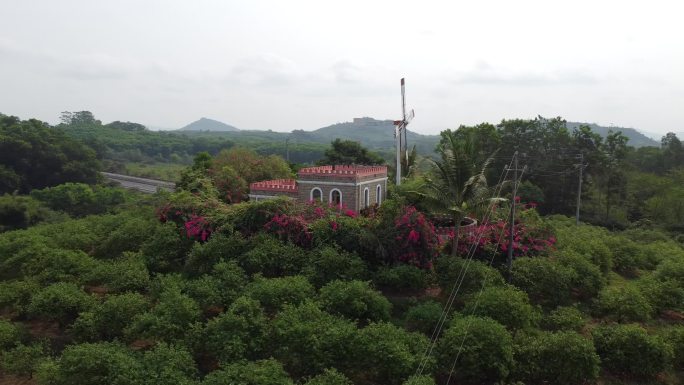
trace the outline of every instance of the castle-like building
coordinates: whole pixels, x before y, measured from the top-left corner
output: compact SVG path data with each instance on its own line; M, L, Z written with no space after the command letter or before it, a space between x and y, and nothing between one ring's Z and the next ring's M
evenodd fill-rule
M270 199L279 196L285 196L302 201L314 200L344 206L357 212L374 204L380 204L386 196L387 186L387 166L338 165L336 166L323 166L303 168L298 171L297 179L278 179L251 183L249 197L254 200Z

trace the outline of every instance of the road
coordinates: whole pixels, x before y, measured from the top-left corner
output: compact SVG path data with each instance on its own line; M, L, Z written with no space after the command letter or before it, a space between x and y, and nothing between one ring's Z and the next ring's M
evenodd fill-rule
M114 173L102 172L101 174L107 179L118 183L125 188L132 189L146 193L155 193L159 189L169 191L175 191L175 183L171 182L137 177Z

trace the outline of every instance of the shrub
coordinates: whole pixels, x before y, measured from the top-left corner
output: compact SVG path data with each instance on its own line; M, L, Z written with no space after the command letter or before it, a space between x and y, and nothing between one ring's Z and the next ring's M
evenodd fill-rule
M614 236L610 237L605 237L604 241L608 247L612 250L613 256L613 269L620 274L630 277L636 276L638 268L642 266L642 251L640 245L630 239L623 236ZM632 238L635 239L642 239L640 238Z
M334 369L326 369L323 373L316 376L308 380L304 385L353 385L353 383L345 376Z
M354 218L343 215L337 215L316 220L310 223L310 227L313 234L314 243L319 246L332 245L338 245L342 250L359 255L365 261L370 265L375 265L379 262L376 252L378 241L375 235L369 230L370 222L367 218Z
M558 263L575 271L572 282L573 294L580 299L585 300L596 297L604 285L604 279L598 266L594 265L587 259L573 252L564 252L558 258Z
M404 379L415 373L429 342L425 336L415 333L408 332L389 323L373 323L359 331L357 356L359 360L358 365L361 369L361 377L369 379L375 383L400 385ZM431 370L434 363L431 359L427 365L427 371Z
M574 307L558 307L550 312L543 320L542 325L549 330L560 331L564 330L567 331L579 331L584 326L586 322L584 314L581 311Z
M84 385L117 384L133 384L142 380L142 366L138 359L131 354L124 346L114 343L84 343L86 344L70 345L66 347L57 363L57 368L52 368L55 372L54 384L59 385L75 384Z
M602 326L593 330L592 334L597 352L601 358L602 366L613 373L631 375L639 377L652 377L669 368L673 353L671 347L658 337L648 335L645 329L637 325L616 325Z
M435 385L435 381L429 376L421 376L415 375L413 376L412 376L404 382L403 381L402 385Z
M504 380L509 374L513 366L513 344L511 336L504 326L489 318L483 318L472 316L456 317L444 334L438 341L436 351L438 370L443 376L448 376L453 368L453 377L458 381L466 383L492 383Z
M21 328L17 325L6 320L0 319L0 351L9 349L15 346L20 343L23 338L23 332Z
M152 272L163 272L176 271L184 265L186 256L194 242L181 235L179 230L174 223L168 222L156 227L154 234L141 246L141 252L144 256L149 270Z
M27 308L34 293L40 290L38 283L32 280L14 280L12 281L8 281L0 282L0 309L5 309L9 311L9 313L23 313Z
M430 271L410 265L400 265L392 267L381 267L376 274L374 280L377 285L382 288L403 292L418 291L426 289L430 283Z
M357 330L352 322L335 317L323 311L314 302L308 301L298 306L286 305L284 310L278 314L272 322L272 332L270 340L275 348L273 353L275 358L284 363L290 373L298 377L320 373L324 369L334 367L340 370L350 367L354 359L357 348L355 342Z
M526 292L533 303L548 307L553 307L566 304L570 302L570 295L573 284L577 279L576 272L572 269L550 259L541 257L535 258L531 258L523 257L513 261L511 277L512 284L517 287Z
M121 224L104 236L96 246L94 251L94 255L101 258L114 258L118 257L125 252L135 252L139 251L141 247L151 236L155 235L155 229L154 222L147 218L127 217Z
M138 291L145 291L149 288L150 282L150 276L143 257L138 254L132 253L124 253L122 258L111 261L107 261L102 263L95 269L88 274L89 280L105 284L109 290L115 292Z
M403 210L400 217L395 219L394 228L395 233L394 238L387 246L390 253L396 260L392 262L400 262L410 264L422 268L430 268L432 265L432 261L437 255L438 249L440 242L434 227L432 223L427 219L423 213L417 211L415 207L409 206Z
M621 287L609 287L601 292L597 302L597 306L599 314L619 322L644 321L649 320L654 310L642 293L634 285L628 285Z
M361 279L365 278L367 269L364 261L356 254L338 250L332 247L327 246L319 248L313 250L310 255L310 264L304 268L304 273L314 285L320 287L333 280L348 280Z
M349 319L362 322L381 321L390 320L391 304L381 293L372 289L367 282L359 281L341 281L337 280L329 283L322 287L318 298L323 309L333 314L340 315Z
M308 263L308 255L300 248L291 244L285 244L270 236L264 235L258 235L250 241L251 249L239 257L239 265L249 274L259 273L266 277L280 277L284 275L294 275L299 274Z
M88 310L94 306L96 301L93 297L83 291L75 285L70 283L55 283L35 293L32 298L27 310L30 315L37 316L50 320L57 321L62 327L73 321L80 312Z
M6 373L22 376L29 376L33 373L40 362L45 359L47 352L47 347L39 343L38 344L26 345L20 344L14 348L4 353L0 354L0 369Z
M264 278L258 277L246 287L245 294L251 298L258 300L265 309L270 313L274 313L289 304L293 305L297 305L310 298L313 298L315 294L315 288L302 276L290 276L292 277L272 278Z
M569 251L573 251L582 256L587 258L594 264L600 268L601 272L605 275L611 271L612 265L612 254L611 249L602 241L610 236L606 229L599 227L584 225L579 227L571 226L556 229L558 240L557 246L559 250Z
M672 346L673 352L673 364L675 368L680 369L684 368L684 326L678 325L665 329L662 334L663 338Z
M255 359L264 346L268 323L262 309L257 301L244 297L239 297L227 311L208 321L205 328L201 330L199 336L190 342L199 353L207 354L221 363L229 363L246 358Z
M211 372L205 378L202 383L204 385L225 385L229 384L252 385L293 385L293 382L283 368L282 364L273 359L254 362L240 362L231 364L222 369Z
M436 260L435 269L439 285L445 295L449 295L454 287L458 284L458 279L464 271L465 272L460 285L459 293L466 294L473 293L480 290L484 281L489 286L499 286L504 284L504 280L500 273L495 269L488 266L484 263L479 261L473 260L469 262L461 258L456 257L441 256Z
M600 360L591 341L574 332L560 332L554 333L540 332L532 335L521 335L515 339L515 351L516 363L513 378L528 383L575 384L583 384L598 378Z
M151 311L146 313L141 314L135 317L131 326L126 329L125 334L130 338L149 338L169 342L183 339L188 328L192 323L199 319L200 315L200 309L197 303L191 298L177 290L167 290L160 294L159 301Z
M102 339L108 340L123 337L125 328L129 326L135 317L142 314L147 311L150 305L147 299L139 293L125 293L118 295L109 295L102 304L95 307L90 311L82 312L71 327L71 331L82 340L90 341L94 341Z
M85 276L98 267L99 262L82 251L76 251L56 249L49 252L36 254L22 265L22 275L26 277L30 277L42 285L47 285L58 282L65 282L82 283Z
M648 303L653 307L655 311L661 312L665 310L671 310L680 311L684 310L684 285L675 280L658 280L653 273L642 277L636 281L636 285L641 293L648 299Z
M427 301L411 307L406 313L405 318L405 324L407 329L424 333L424 334L431 335L435 327L438 323L442 315L443 309L439 303L434 301Z
M222 261L236 260L242 254L247 250L247 241L238 233L226 235L220 233L213 235L206 243L194 243L187 257L185 264L184 271L190 275L195 276L210 273L215 265Z
M477 294L470 295L466 301L463 313L468 314L489 317L512 330L521 329L525 329L535 325L539 317L537 311L530 304L526 293L510 286L504 286L502 287L488 287Z
M192 356L185 348L176 346L159 343L152 349L145 352L142 358L143 373L145 385L165 385L169 384L186 385L191 385L196 383L197 370Z

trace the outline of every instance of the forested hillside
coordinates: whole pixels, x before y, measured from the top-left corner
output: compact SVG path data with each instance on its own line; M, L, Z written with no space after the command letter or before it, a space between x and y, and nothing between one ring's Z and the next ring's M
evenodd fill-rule
M661 148L632 148L619 132L602 138L586 127L570 132L562 119L509 120L441 132L434 157L410 165L401 186L391 186L382 204L357 212L323 202L294 202L284 198L258 202L245 201L249 181L292 176L293 170L283 158L236 146L194 153L186 146L188 160L179 177L177 192L142 195L97 183L98 162L90 140L79 133L119 130L128 134L134 149L139 126L123 122L107 128L91 121L79 129L81 118L59 127L3 116L0 148L22 148L24 152L2 158L1 185L8 186L0 200L0 382L38 384L249 384L388 384L392 385L469 384L606 384L681 383L684 366L684 148L675 134L665 135ZM374 164L382 159L358 144L338 141L322 151L325 161ZM56 178L32 183L42 164L29 162L57 153ZM581 223L573 217L582 169ZM517 208L511 224L511 206Z

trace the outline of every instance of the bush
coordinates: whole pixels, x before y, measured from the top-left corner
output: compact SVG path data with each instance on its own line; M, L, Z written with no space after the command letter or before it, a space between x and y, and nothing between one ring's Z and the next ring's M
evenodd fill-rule
M645 297L637 288L632 285L628 285L621 287L610 287L602 291L599 296L597 304L598 313L608 318L613 319L619 322L644 321L648 320L653 312L653 308Z
M199 319L200 315L200 309L197 303L191 298L177 290L168 290L161 293L159 301L151 311L137 316L133 319L133 323L125 330L125 334L130 338L148 338L170 342L183 339L187 330L191 324Z
M103 258L115 258L120 256L126 252L137 252L152 236L156 235L155 223L150 219L146 217L145 218L133 217L128 214L123 222L110 232L104 235L102 239L97 244L93 253L96 257Z
M122 258L111 261L105 261L87 275L91 280L106 285L107 288L113 292L140 291L145 291L149 288L150 282L150 276L143 257L138 254L132 253L125 253Z
M587 258L594 264L599 267L602 273L606 275L610 272L613 265L612 262L613 255L610 248L602 241L610 236L609 232L604 228L584 225L582 226L571 226L557 229L558 242L557 246L559 250L568 251L573 251L582 256Z
M678 325L665 329L662 334L663 338L672 346L673 352L673 366L678 369L684 369L684 326Z
M612 325L599 327L593 330L592 334L597 352L601 358L602 366L615 374L626 375L631 375L639 377L652 377L669 368L673 354L671 346L667 345L661 338L648 335L645 329L637 325Z
M543 320L542 324L547 329L555 331L579 331L585 325L586 321L584 314L581 311L574 307L558 307L550 312Z
M20 376L29 376L33 373L40 362L45 359L47 352L47 348L42 344L25 345L21 344L4 353L0 354L0 368L3 372Z
M340 315L349 319L365 323L375 321L385 321L390 319L391 303L379 292L372 289L367 282L357 281L338 281L333 281L322 287L318 298L322 308L332 314Z
M636 281L636 285L641 293L648 299L649 304L653 307L656 312L661 312L665 310L671 310L680 311L684 310L684 286L679 281L673 280L659 280L653 273L642 277Z
M226 261L235 260L247 250L247 241L238 233L228 235L220 234L213 235L206 243L195 243L189 253L183 270L191 276L197 276L210 273L215 265L222 261Z
M573 252L564 252L558 258L558 263L575 271L575 273L572 281L573 293L577 298L584 300L590 299L596 297L604 285L605 280L601 273L599 267L593 264L587 259Z
M488 266L483 262L472 260L468 263L464 259L457 257L441 256L436 260L435 269L439 285L445 295L449 295L457 283L457 280L465 270L465 274L461 283L459 293L466 294L473 293L481 289L485 280L487 286L500 286L504 284L504 280L500 273L495 269Z
M453 376L457 381L467 383L492 383L501 381L507 378L513 366L513 344L511 336L504 326L489 318L483 318L472 316L456 317L442 337L438 340L436 352L438 372L447 377L453 368Z
M82 312L71 327L71 332L84 341L109 340L123 337L125 328L129 326L135 317L142 314L147 311L150 305L147 299L139 293L126 293L118 295L109 295L102 304L95 307L90 311Z
M308 255L300 248L291 244L285 244L270 236L264 235L258 235L250 241L250 250L239 257L239 265L249 274L254 274L259 273L266 277L272 278L287 275L294 275L299 274L308 263Z
M283 368L282 364L273 359L254 362L240 362L231 364L222 369L214 371L208 374L203 381L201 385L227 385L231 384L250 385L293 385L293 382Z
M526 293L510 286L505 286L501 287L488 287L477 294L470 295L465 304L464 314L476 315L485 317L489 317L512 330L521 329L525 329L535 325L539 317L537 311L530 304Z
M370 379L372 383L391 384L398 385L416 371L423 357L429 342L425 336L408 332L389 323L374 323L360 330L359 334L357 355L359 359L358 366L362 369L360 374L363 379ZM427 365L427 371L431 370L434 363L431 359Z
M532 258L523 257L514 260L512 268L512 284L527 293L532 303L539 304L546 307L554 307L570 303L570 295L573 284L577 279L576 272L572 269L550 259L541 257Z
M292 277L272 278L264 278L258 277L246 287L245 294L251 298L258 300L265 309L270 313L274 313L281 309L288 304L297 305L310 298L313 298L315 294L315 288L302 276L290 276Z
M583 384L594 380L598 377L600 360L591 341L574 332L560 332L554 333L540 332L532 335L522 335L516 338L515 345L516 366L513 375L514 379L527 383L574 384Z
M53 384L60 385L76 384L85 385L118 384L132 384L142 381L142 366L138 359L129 352L124 346L114 343L85 343L87 344L70 345L66 347L57 363L57 367L53 369L56 373Z
M22 266L21 270L23 276L32 278L42 285L48 285L52 283L65 282L82 283L85 276L98 267L99 262L82 251L76 251L58 249L47 252L34 254L32 258L26 261Z
M278 314L272 322L272 334L270 340L275 349L273 353L275 358L284 363L290 373L297 377L316 374L327 368L333 367L342 370L351 366L358 356L354 353L359 350L356 342L356 327L352 322L335 317L323 311L314 302L308 301L298 306L286 305L284 310Z
M434 301L427 301L411 307L406 313L405 318L405 325L408 330L421 332L430 336L438 323L442 315L443 309L439 303Z
M628 277L634 277L637 275L637 271L642 265L642 251L639 244L623 236L614 236L610 237L605 237L604 241L608 247L613 251L613 269L617 272ZM631 238L634 239L643 239L641 238Z
M384 289L388 289L400 292L412 292L424 290L430 285L430 271L410 265L399 265L392 267L381 267L376 274L374 280L377 286Z
M196 383L197 370L193 358L189 352L182 347L169 345L163 343L159 343L152 349L145 352L142 358L143 374L145 380L142 384L149 385L165 385L169 384L182 385L191 385Z
M323 373L316 376L308 380L304 385L353 385L353 383L345 376L334 369L326 369Z
M402 385L435 385L435 381L429 376L422 376L414 375L405 381Z
M41 317L45 319L57 321L62 327L75 320L78 313L89 310L94 306L96 302L94 298L80 289L76 285L69 283L55 283L35 293L31 300L27 310L30 315Z
M239 297L227 311L208 321L205 328L190 343L196 346L197 353L206 354L221 363L230 363L244 358L255 359L264 346L268 325L268 321L264 314L262 309L257 301L244 297Z
M186 255L195 242L182 235L180 231L173 222L168 222L156 227L154 234L142 245L140 250L145 258L148 269L153 273L162 272L178 271L185 263Z
M338 250L332 247L327 246L319 248L313 250L310 255L310 264L304 268L304 274L309 278L312 283L318 287L322 286L331 281L336 280L347 280L362 279L366 277L367 268L365 262L356 254Z
M22 341L24 333L21 328L17 325L6 320L0 319L0 351L10 349L17 345Z
M32 280L27 280L21 281L16 280L12 281L8 281L0 282L0 309L6 309L10 314L15 313L20 314L25 312L29 304L34 293L40 290L38 283Z

